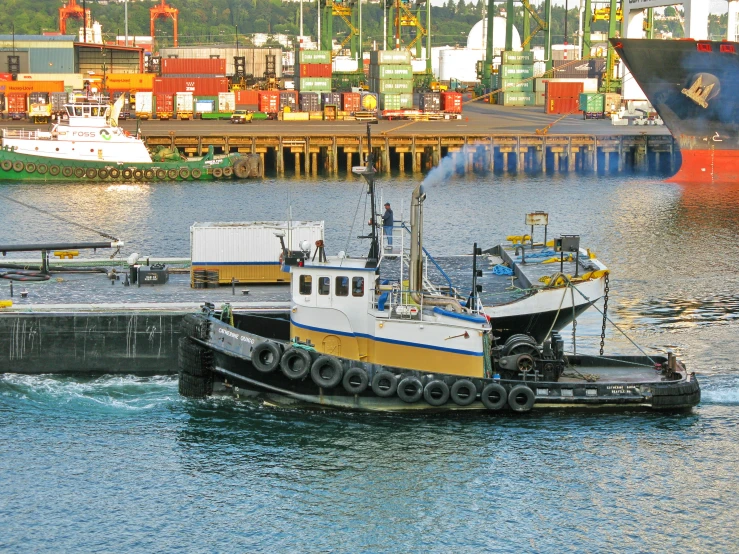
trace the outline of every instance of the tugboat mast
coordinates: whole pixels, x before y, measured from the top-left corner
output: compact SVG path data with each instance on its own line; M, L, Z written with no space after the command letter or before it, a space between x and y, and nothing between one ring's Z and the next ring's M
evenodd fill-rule
M368 183L371 205L371 232L370 237L371 241L370 250L367 259L366 267L377 267L379 260L379 245L377 229L378 223L376 220L378 214L375 197L374 174L375 176L374 159L374 154L372 149L371 136L371 123L367 123L367 136L368 152L365 169L362 174Z

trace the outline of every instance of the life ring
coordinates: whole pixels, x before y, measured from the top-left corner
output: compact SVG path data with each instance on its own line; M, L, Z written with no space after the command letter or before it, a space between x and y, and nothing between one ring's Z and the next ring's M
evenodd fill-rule
M483 389L481 393L481 402L486 408L492 411L497 411L502 409L507 403L507 392L505 388L498 383L488 383Z
M144 171L144 179L148 181L153 180L155 176L155 172L151 169L148 169Z
M108 170L104 168L98 171L98 177L103 180L108 178L109 174Z
M396 375L386 370L381 370L374 375L371 385L373 391L378 397L386 398L394 396L397 390L398 382Z
M199 180L202 175L202 171L198 168L193 168L191 172L191 174L192 178L197 180L198 178Z
M126 180L130 180L133 175L133 171L129 168L125 168L127 169L123 169L122 174L123 179Z
M25 169L27 173L34 173L36 170L36 164L32 162L29 162L25 164Z
M508 396L508 404L514 412L528 412L533 408L535 401L535 394L530 388L524 385L518 385L512 388Z
M424 398L429 405L436 406L441 406L448 401L450 394L449 386L443 381L437 379L433 379L427 383L424 389Z
M158 180L162 180L166 179L167 175L167 173L166 171L162 169L158 169L157 171L156 169L156 177Z
M255 347L251 354L251 361L253 366L261 373L269 373L273 371L279 366L281 354L279 347L274 342L262 342Z
M216 178L221 178L223 175L223 170L220 168L214 168L212 171L213 176Z
M111 168L109 172L110 177L113 179L117 179L120 177L121 173L119 169L117 168Z
M473 403L477 397L477 389L474 383L467 379L461 379L455 382L454 382L450 390L450 397L454 403L460 406L467 406Z
M422 397L424 388L421 380L413 376L408 376L401 379L398 385L397 392L398 397L404 402L409 403L415 403Z
M1 167L4 171L8 171L13 168L13 163L9 160L2 160L2 162L0 162L0 169Z
M223 176L226 177L232 177L234 172L233 168L231 166L227 166L223 168Z
M60 166L55 165L51 165L50 167L49 165L49 174L53 176L58 176L61 170Z
M143 179L144 174L143 170L139 169L134 169L133 172L133 176L135 180L139 181Z
M39 174L46 174L48 171L48 166L45 164L42 163L38 165L36 169Z
M19 172L23 171L24 167L25 167L23 162L19 161L17 161L13 163L12 167L14 171Z
M62 175L65 177L70 177L74 174L73 168L68 166L64 166L62 169Z
M184 180L189 179L190 177L190 170L187 168L183 168L179 170L179 177Z
M360 394L366 390L369 384L369 379L367 373L363 368L357 367L350 367L345 373L342 382L344 389L351 394Z
M327 355L321 355L313 363L311 367L311 377L315 384L321 388L326 389L330 389L335 387L342 381L343 375L343 367L340 361L335 357Z
M97 176L97 170L93 168L88 168L85 173L86 178L91 179L95 179Z
M74 173L75 177L80 178L82 178L85 174L85 170L81 167L77 167L75 168L74 169Z
M170 169L167 171L167 175L168 179L173 180L175 180L177 177L178 173L176 169Z
M283 373L289 378L295 380L304 378L309 372L311 368L311 358L309 353L305 350L298 348L290 348L284 352L280 362L280 366Z

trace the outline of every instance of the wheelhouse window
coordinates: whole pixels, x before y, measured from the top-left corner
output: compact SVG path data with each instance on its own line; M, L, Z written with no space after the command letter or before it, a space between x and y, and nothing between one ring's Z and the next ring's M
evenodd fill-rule
M299 279L299 293L302 295L310 295L312 291L312 275L301 275Z
M349 278L345 276L341 276L337 277L336 276L335 291L336 296L348 296L349 292Z
M319 295L330 295L330 277L319 277L318 286L318 291Z
M362 297L364 294L364 277L353 277L352 280L352 295L355 297Z

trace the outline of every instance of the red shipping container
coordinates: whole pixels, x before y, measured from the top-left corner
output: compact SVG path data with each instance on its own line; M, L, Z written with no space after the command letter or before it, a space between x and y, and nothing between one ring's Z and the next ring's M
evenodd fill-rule
M569 82L545 81L545 96L548 98L572 98L579 99L580 93L584 92L584 84L581 82Z
M171 118L173 114L174 108L174 94L170 93L155 93L156 111L157 114L169 114Z
M0 81L12 81L13 79L12 74L10 73L0 73Z
M546 114L573 114L582 113L579 109L579 98L546 98Z
M300 64L299 67L299 73L300 77L321 77L328 78L332 77L332 64Z
M346 92L342 94L342 110L351 113L361 111L361 97L360 93L350 92Z
M236 105L258 105L258 90L242 90L235 92L235 101Z
M258 103L259 111L266 113L277 113L279 110L279 91L259 91L258 96Z
M216 96L222 92L229 92L229 83L227 78L220 78L216 77L208 78L183 78L169 76L171 77L158 77L154 79L153 93L164 93L191 92L196 96Z
M163 58L161 61L161 75L195 74L212 75L218 75L225 76L226 72L226 60L218 58L214 59L202 58L198 59L178 58Z
M449 91L443 91L441 94L441 108L443 112L452 113L462 113L462 94L457 92Z
M27 111L27 95L24 93L10 93L6 95L6 102L7 110L8 114L25 114Z

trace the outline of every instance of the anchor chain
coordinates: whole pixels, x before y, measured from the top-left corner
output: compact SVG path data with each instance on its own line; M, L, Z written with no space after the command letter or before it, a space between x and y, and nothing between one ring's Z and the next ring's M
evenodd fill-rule
M604 345L606 332L607 318L608 305L609 287L609 275L607 272L604 277L605 279L605 288L603 312L603 317L601 337L600 344L600 355L602 356L604 353Z

